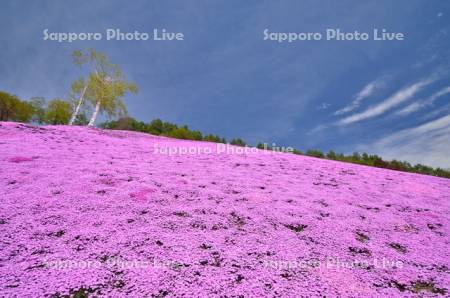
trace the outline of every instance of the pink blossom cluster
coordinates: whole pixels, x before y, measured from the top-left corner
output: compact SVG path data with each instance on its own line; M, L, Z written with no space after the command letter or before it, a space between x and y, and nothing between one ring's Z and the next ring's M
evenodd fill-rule
M277 152L270 154L166 154L154 151L154 147L214 147L215 143L178 140L139 133L81 127L55 126L37 127L18 123L0 122L0 297L341 297L448 297L450 293L450 180Z

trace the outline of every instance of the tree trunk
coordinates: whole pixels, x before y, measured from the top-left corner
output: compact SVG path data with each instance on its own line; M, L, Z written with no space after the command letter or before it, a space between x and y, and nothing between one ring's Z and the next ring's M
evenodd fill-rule
M100 101L97 101L97 103L93 114L88 125L89 126L93 126L95 122L97 116L100 109Z
M86 85L83 90L79 100L76 108L73 114L72 115L71 119L69 123L69 125L73 125L73 124L75 121L79 111L84 99L84 95L87 89L87 85Z

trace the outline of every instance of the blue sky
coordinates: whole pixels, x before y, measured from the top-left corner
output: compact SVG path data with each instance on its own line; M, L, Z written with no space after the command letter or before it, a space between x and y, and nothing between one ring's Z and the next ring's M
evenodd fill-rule
M139 94L126 97L130 116L147 122L156 117L229 138L242 137L250 143L269 142L301 149L314 148L349 153L357 150L378 154L389 159L394 158L450 168L450 2L445 0L351 1L83 1L14 1L0 2L0 89L15 94L24 99L41 95L47 98L67 97L71 82L82 74L72 63L70 56L73 50L92 47L107 54L139 87ZM345 32L372 32L374 28L403 33L407 37L402 41L300 41L289 43L263 40L265 28L272 32L323 32L328 28L339 28ZM80 41L65 43L43 40L43 29L53 32L104 32L109 28L117 28L124 32L137 31L152 33L154 28L184 33L184 41Z

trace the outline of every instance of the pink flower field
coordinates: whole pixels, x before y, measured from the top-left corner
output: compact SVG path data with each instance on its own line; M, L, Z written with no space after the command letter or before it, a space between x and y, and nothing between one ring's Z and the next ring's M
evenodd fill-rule
M66 126L34 126L0 121L0 297L450 297L450 179L399 172L284 153L256 150L241 152L239 147L228 147L227 152L219 152L215 143L178 140L139 133Z

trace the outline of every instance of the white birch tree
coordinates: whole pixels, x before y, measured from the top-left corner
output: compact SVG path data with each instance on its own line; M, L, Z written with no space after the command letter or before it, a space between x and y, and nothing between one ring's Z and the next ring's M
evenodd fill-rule
M79 51L75 51L73 55L75 64L80 65L88 64L91 70L89 77L85 85L86 89L82 89L80 99L78 102L77 107L82 105L83 101L87 100L94 106L94 110L88 126L93 126L99 114L105 114L109 117L120 116L126 115L126 107L123 98L128 92L137 93L137 86L127 81L119 66L111 63L106 55L98 52L93 49L90 49L85 52Z
M88 86L88 82L85 82L83 78L80 79L72 83L71 89L73 94L78 95L79 93L79 98L76 102L76 106L69 122L69 125L73 125L77 117L84 102L85 96Z

